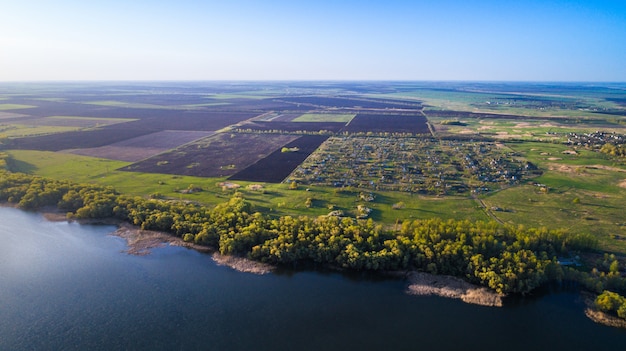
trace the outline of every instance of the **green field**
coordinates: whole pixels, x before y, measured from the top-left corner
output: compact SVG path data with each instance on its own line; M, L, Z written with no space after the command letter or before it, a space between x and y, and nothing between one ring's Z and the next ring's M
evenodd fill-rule
M0 104L0 111L10 110L25 109L34 108L37 107L32 105L14 104Z
M84 102L84 104L94 105L99 106L116 107L131 108L136 108L157 109L170 109L174 106L166 106L153 104L139 103L132 103L120 101L110 100L101 100L95 101Z
M292 122L342 122L346 123L352 120L357 114L317 114L307 113L309 114L304 114L292 120Z
M41 135L51 134L78 130L82 128L76 127L52 126L38 126L15 124L11 124L9 125L0 125L0 138L8 138L23 137Z

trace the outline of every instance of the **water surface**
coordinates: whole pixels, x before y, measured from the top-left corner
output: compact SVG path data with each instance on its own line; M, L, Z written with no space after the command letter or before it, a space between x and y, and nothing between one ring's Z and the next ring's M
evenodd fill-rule
M505 308L488 308L436 297L419 297L406 295L404 281L317 272L284 272L260 276L239 272L214 264L208 255L177 247L156 248L149 256L135 256L124 254L125 244L122 239L109 235L115 227L46 221L41 215L0 207L0 350L353 350L622 350L626 344L626 331L598 325L585 318L581 298L576 292L557 291L537 297L508 301Z

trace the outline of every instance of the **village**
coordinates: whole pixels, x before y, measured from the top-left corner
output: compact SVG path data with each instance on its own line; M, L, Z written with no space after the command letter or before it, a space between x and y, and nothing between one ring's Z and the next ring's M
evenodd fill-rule
M387 138L342 136L330 138L290 175L287 181L295 181L301 184L323 185L337 187L353 187L373 190L396 191L437 195L448 195L465 193L469 191L484 192L519 183L523 178L540 174L536 167L512 151L492 142L478 142L447 140L438 140L430 138Z

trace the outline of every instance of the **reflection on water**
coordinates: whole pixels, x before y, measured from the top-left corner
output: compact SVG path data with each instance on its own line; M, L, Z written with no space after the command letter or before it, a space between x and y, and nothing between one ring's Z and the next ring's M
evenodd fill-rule
M238 272L214 264L208 256L179 247L167 247L155 250L149 256L131 256L123 253L125 246L121 239L108 235L114 228L109 226L83 226L73 223L45 221L41 216L7 208L0 209L0 350L101 350L124 349L159 350L188 349L211 350L457 350L526 350L530 348L552 350L620 350L626 341L626 331L597 325L585 318L578 294L573 292L552 292L539 297L512 301L504 308L487 308L434 297L417 297L404 294L405 283L397 280L372 279L360 274L345 276L335 273L284 271L280 273L261 276Z

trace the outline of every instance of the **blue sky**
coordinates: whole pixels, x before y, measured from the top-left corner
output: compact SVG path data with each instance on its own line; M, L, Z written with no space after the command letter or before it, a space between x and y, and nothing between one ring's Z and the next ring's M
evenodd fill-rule
M309 1L256 0L204 1L183 0L87 1L63 0L0 0L0 81L41 80L450 80L541 81L626 81L626 1L602 1L530 0L510 2L486 0L378 1L327 0Z

